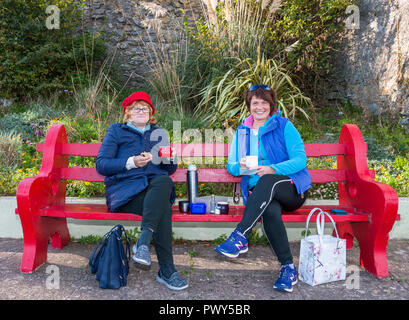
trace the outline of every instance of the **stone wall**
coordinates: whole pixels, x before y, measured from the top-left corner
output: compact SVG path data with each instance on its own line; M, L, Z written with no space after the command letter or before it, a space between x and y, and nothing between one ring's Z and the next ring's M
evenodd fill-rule
M359 29L349 29L345 34L341 46L341 52L338 58L338 69L341 75L342 85L341 95L350 100L353 104L358 105L376 114L386 110L397 110L403 115L409 116L409 0L357 0L360 20Z
M409 118L409 0L356 0L359 10L360 24L359 29L350 29L345 32L339 54L336 58L339 73L338 90L339 96L374 113L389 109L398 111ZM170 43L180 41L180 26L183 19L180 9L184 9L190 24L205 12L211 16L218 0L156 0L150 1L128 0L88 0L84 15L87 26L96 32L100 30L110 37L108 43L121 65L120 71L128 87L138 87L142 82L143 77L149 69L149 58L145 54L166 48ZM159 37L157 30L162 31Z
M181 26L183 25L183 14L181 8L188 17L188 21L191 25L195 18L199 18L206 7L201 0L160 0L150 1L128 0L87 0L83 16L86 28L102 35L107 39L109 50L120 64L120 71L123 81L127 83L127 87L137 87L141 85L144 77L149 69L150 61L157 51L167 49L171 43L180 41Z

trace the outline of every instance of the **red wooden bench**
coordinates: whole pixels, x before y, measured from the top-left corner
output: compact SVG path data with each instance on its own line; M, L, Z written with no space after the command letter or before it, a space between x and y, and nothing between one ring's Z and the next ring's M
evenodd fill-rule
M24 238L24 247L21 265L21 272L32 272L46 261L48 242L51 238L51 247L62 249L70 240L66 218L108 220L141 220L140 216L128 213L110 213L104 204L66 204L66 180L103 181L104 177L98 174L95 168L68 168L68 155L89 156L96 156L100 147L100 143L68 143L64 125L53 125L49 130L44 143L37 144L37 151L43 153L42 166L37 176L26 178L20 182L17 192L17 206L16 213L20 215ZM332 207L347 210L348 215L333 215L341 237L347 239L347 248L352 247L354 237L358 240L360 251L360 263L366 270L378 277L387 277L388 268L386 251L389 233L397 217L398 199L396 192L388 185L374 181L374 172L368 169L366 156L367 146L357 125L347 124L342 128L338 144L305 144L307 157L337 155L337 169L310 169L313 183L338 182L339 198L339 206L319 206L328 212ZM180 213L177 205L173 205L173 222L239 222L244 209L242 205L232 205L228 215L195 215ZM185 157L195 150L195 157L219 155L227 158L229 144L175 144L178 155ZM236 187L241 178L232 176L224 169L200 168L198 172L199 182L233 183ZM305 222L307 215L314 206L306 205L293 212L283 212L283 221L288 222ZM186 169L180 168L171 176L174 182L186 182Z

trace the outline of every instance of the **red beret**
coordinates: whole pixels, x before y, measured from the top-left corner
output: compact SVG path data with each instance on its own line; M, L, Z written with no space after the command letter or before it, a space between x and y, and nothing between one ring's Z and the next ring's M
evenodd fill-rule
M140 100L144 101L150 105L152 109L152 114L156 113L155 112L155 109L151 102L150 96L146 93L142 91L138 91L133 93L123 100L122 107L123 105L123 113L125 113L125 111L126 107L130 105L135 101Z

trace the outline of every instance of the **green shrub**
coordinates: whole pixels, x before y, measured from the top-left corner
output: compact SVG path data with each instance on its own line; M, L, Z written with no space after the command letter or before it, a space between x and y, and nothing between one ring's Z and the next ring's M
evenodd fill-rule
M305 118L299 115L293 120L305 143L337 143L340 135L341 130L344 124L356 124L362 133L364 140L368 146L367 160L386 160L393 161L398 156L405 156L409 151L409 135L403 126L399 123L399 119L393 114L385 113L379 116L372 115L361 108L353 105L349 101L344 101L341 105L326 108L320 107L315 107L313 112L317 115L312 123L305 120Z
M399 197L409 197L409 154L405 157L398 156L394 161L379 161L375 160L369 162L369 168L375 170L375 180L385 183L391 186L397 193Z
M47 131L46 127L49 121L54 117L56 118L61 116L61 111L41 104L31 103L24 107L28 109L19 113L8 113L2 118L0 118L0 132L7 132L22 136L20 137L24 141L34 142L38 141L44 137Z
M338 199L338 183L334 182L330 182L328 183L317 183L313 184L311 188L308 191L308 199ZM307 158L307 169L336 169L336 156L331 156L329 157L325 157Z
M169 36L158 30L155 35L161 42L166 44L156 51L147 46L145 55L153 62L151 76L148 80L150 86L163 105L177 110L181 118L185 117L184 112L197 110L198 105L202 98L198 93L209 85L214 78L222 75L235 66L239 58L256 59L261 50L264 54L265 41L264 41L267 28L268 12L261 9L261 4L253 1L220 1L217 10L216 21L214 21L204 12L203 17L195 22L194 27L190 25L187 16L184 16L184 37L169 49L167 45Z
M31 96L43 95L47 96L56 90L70 89L72 85L71 77L75 78L87 73L88 68L87 61L97 61L105 55L105 46L102 40L88 33L77 35L81 25L81 13L85 1L60 0L52 2L60 9L60 29L47 29L46 24L47 17L51 15L46 13L46 7L51 4L48 0L3 0L0 7L0 52L0 96L17 100Z
M240 61L235 68L232 69L222 76L215 78L208 87L204 88L201 93L203 99L197 109L197 113L210 123L218 127L222 127L226 123L232 124L238 120L240 123L248 114L248 110L243 98L244 92L248 89L251 84L258 83L268 84L272 89L276 90L278 98L278 106L284 117L294 118L296 113L300 113L309 119L307 112L303 108L307 106L311 107L311 101L308 97L304 96L300 90L294 83L289 74L278 62L271 59L267 59L263 56L254 61L247 59Z
M237 66L237 61L247 59L255 61L261 56L276 60L302 91L304 95L316 94L324 87L333 70L333 59L334 47L345 24L340 21L348 5L353 4L354 0L334 0L321 2L305 0L294 1L290 0L278 1L278 7L276 1L265 1L235 0L235 1L218 1L216 16L212 19L206 15L201 19L197 20L194 27L189 26L187 18L185 18L185 27L187 42L186 56L184 70L189 70L189 75L185 78L184 86L192 89L193 93L197 92L208 93L205 88L210 88L212 81L217 78L221 78ZM186 100L191 100L194 107L207 98L192 94L186 96ZM240 95L235 97L240 100Z
M334 48L340 38L339 34L345 27L345 23L341 20L345 15L345 11L348 5L356 4L354 0L337 0L321 1L299 0L295 1L291 0L283 0L270 26L269 41L269 48L270 54L275 55L279 54L289 71L296 72L300 79L300 86L309 93L318 92L325 87L325 82L334 70L333 59ZM317 81L321 82L317 87Z
M212 239L212 244L220 244L226 241L228 238L227 234L223 234L221 235L213 240Z
M190 72L186 64L186 46L183 41L179 41L170 35L164 32L160 29L153 29L156 37L159 41L159 45L158 49L152 49L149 45L145 46L144 53L149 64L150 74L145 80L145 85L148 89L148 92L153 92L156 100L156 105L162 106L162 109L170 109L178 115L179 119L186 119L185 111L189 110L188 103L188 99L191 94L190 86L187 85L186 78L188 78Z
M256 245L256 244L263 245L268 245L269 243L268 239L267 238L264 233L264 230L262 230L262 234L260 236L260 233L255 229L257 228L253 228L250 232L248 240L249 242L249 244Z
M66 192L66 196L73 197L84 198L101 197L105 197L105 186L103 182L93 182L73 180L67 180Z
M179 110L171 107L158 106L158 112L154 114L157 120L157 125L167 130L170 138L171 142L177 142L173 134L178 132L176 124L180 124L180 137L178 138L183 138L183 131L187 129L199 129L201 133L204 133L203 128L206 128L206 124L203 118L198 116L193 115L190 111L186 110L183 116L180 115ZM204 134L201 136L204 137Z
M185 30L188 41L189 50L189 54L192 58L192 63L199 72L203 81L201 87L205 87L214 77L225 73L233 67L239 59L247 59L256 60L260 54L266 54L266 35L272 19L272 13L268 10L263 9L262 4L253 1L243 0L237 0L233 1L219 1L216 10L216 16L210 17L206 14L201 18L195 21L195 27L189 26L185 16Z
M393 161L395 157L395 152L393 147L389 144L382 144L384 145L379 144L377 138L372 134L368 135L370 136L363 136L364 140L367 144L368 148L367 154L367 158L371 160L386 161Z
M0 168L0 176L1 174L0 183L0 196L15 196L17 189L18 185L24 178L36 176L38 173L38 169L34 168L28 168L24 169L22 168L18 169L10 168Z
M73 93L70 102L70 106L74 116L83 116L85 112L92 115L98 120L98 124L100 125L104 122L108 123L121 122L123 117L121 104L127 90L120 88L120 84L118 68L118 63L115 58L114 54L110 54L103 62L96 72L89 72L81 78L73 79ZM101 138L101 131L105 128L99 126L99 135ZM119 98L122 91L126 91L122 99ZM133 89L132 92L137 90Z
M57 124L63 124L65 128L67 135L69 143L94 143L101 142L105 134L109 124L104 122L97 118L92 114L86 113L84 108L84 114L79 116L73 117L69 115L63 115L63 117L50 120L47 126L46 133L52 125Z
M22 164L21 155L23 149L22 146L22 141L20 136L12 133L8 133L8 134L0 132L0 168L17 168Z
M409 134L394 118L384 115L384 120L383 124L373 123L363 128L365 134L367 131L368 138L364 140L368 143L368 157L370 156L376 159L382 159L382 156L392 161L397 155L405 156L409 151Z

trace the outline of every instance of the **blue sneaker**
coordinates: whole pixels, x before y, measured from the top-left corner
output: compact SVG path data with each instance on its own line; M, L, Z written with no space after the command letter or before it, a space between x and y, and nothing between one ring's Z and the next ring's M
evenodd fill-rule
M275 289L280 291L291 292L293 291L293 286L298 282L297 273L296 267L293 268L288 264L281 266L280 273L280 275L273 287Z
M132 250L134 254L132 258L138 265L138 266L149 267L150 267L151 263L150 253L149 250L148 246L144 245L137 246L136 244L135 244L132 249Z
M172 290L182 290L187 288L188 284L186 280L182 278L178 272L174 272L169 278L167 278L159 271L156 277L156 280L160 283L162 283L167 287Z
M244 253L248 251L248 242L245 236L240 232L236 230L234 230L228 239L223 243L219 245L215 248L215 251L225 256L230 258L234 258L238 257L240 253Z

